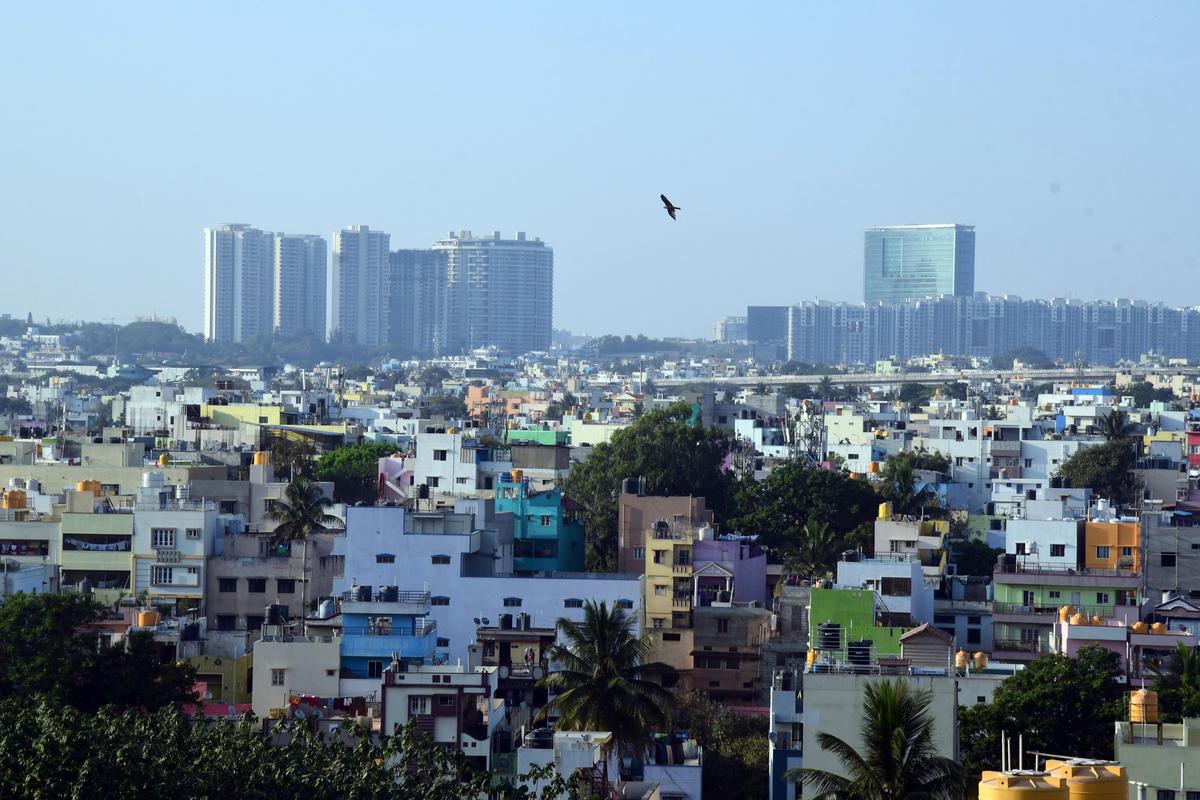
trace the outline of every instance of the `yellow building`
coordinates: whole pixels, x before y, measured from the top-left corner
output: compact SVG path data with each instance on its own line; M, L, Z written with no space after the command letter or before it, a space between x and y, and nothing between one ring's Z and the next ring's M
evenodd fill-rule
M77 585L86 578L96 591L96 599L103 603L115 603L123 593L133 593L133 567L132 546L134 519L132 504L113 504L119 498L99 497L92 487L66 491L60 526L60 586Z
M195 656L183 659L196 669L196 681L206 683L208 691L212 694L211 701L240 704L251 703L251 694L253 663L253 653L247 653L239 657Z
M1140 532L1139 523L1135 520L1113 519L1115 520L1088 520L1085 524L1084 566L1088 569L1117 570L1130 570L1135 574L1140 573L1140 556L1139 552Z
M220 405L206 404L201 407L201 416L210 419L213 424L226 428L235 429L242 423L280 425L293 421L285 418L286 413L283 407L278 405L238 404Z
M694 598L692 551L698 532L689 525L658 520L647 533L645 550L645 592L644 605L647 627L654 650L653 659L668 664L678 670L691 671L693 664L692 654L693 648L692 613Z

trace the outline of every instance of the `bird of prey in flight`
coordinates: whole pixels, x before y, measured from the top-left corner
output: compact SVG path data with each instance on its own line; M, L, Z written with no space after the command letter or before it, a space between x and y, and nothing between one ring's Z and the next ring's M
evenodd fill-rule
M660 194L660 197L668 214L673 220L677 219L675 211L680 210L680 207L674 205L666 198L665 194Z

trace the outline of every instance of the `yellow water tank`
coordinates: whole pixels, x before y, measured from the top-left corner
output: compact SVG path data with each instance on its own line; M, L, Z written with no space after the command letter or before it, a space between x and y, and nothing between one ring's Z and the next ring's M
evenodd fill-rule
M159 466L164 467L169 466L170 460L168 454L164 452L165 453L160 454L158 461Z
M811 667L818 659L820 655L820 651L811 649L807 651L806 658L806 666Z
M1166 625L1160 622L1154 622L1150 627L1150 633L1155 634L1164 634L1168 633L1168 629Z
M523 478L523 470L519 469L513 469L511 473L512 478L513 482L520 482Z
M12 489L4 492L0 500L0 508L7 509L22 509L26 508L27 502L27 496L25 491L20 489Z
M1132 624L1131 627L1132 632L1136 634L1144 634L1149 631L1149 627L1144 621L1137 621Z
M1130 692L1130 721L1134 723L1158 723L1158 696L1156 692L1142 688Z
M1075 611L1074 607L1070 605L1065 605L1059 608L1058 616L1059 622L1065 622L1070 620Z
M891 502L885 502L878 505L878 520L890 520L893 515L893 507Z
M1125 800L1128 796L1128 779L1125 768L1112 762L1079 759L1065 762L1052 760L1046 761L1045 768L1052 776L1064 778L1070 800Z
M157 627L160 617L159 612L151 610L145 610L137 612L137 627Z
M1091 619L1091 624L1098 626L1103 625L1104 620L1101 616L1097 615L1093 615Z
M253 464L256 466L263 466L269 463L269 451L256 451L253 456Z
M451 435L458 434L460 430L456 427L449 427L446 432Z
M959 669L965 669L969 660L969 655L966 651L960 650L955 655L955 666Z
M983 670L988 666L989 660L988 654L983 652L976 652L973 657L973 665L975 670Z
M76 482L76 490L79 492L90 492L95 496L100 496L101 492L101 485L99 481L93 480L85 480Z
M1070 618L1069 623L1072 625L1088 625L1088 618L1083 615L1079 613L1074 613Z
M872 461L868 463L868 467L867 472L870 474L876 474L880 473L880 463L877 461Z
M1048 800L1068 800L1070 796L1063 778L1040 772L1008 772L984 771L978 787L978 800L1019 800L1023 798L1036 798Z

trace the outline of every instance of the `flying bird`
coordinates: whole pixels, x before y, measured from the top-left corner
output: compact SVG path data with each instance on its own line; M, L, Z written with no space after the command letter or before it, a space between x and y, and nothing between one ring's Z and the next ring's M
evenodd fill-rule
M660 197L668 214L673 220L677 219L675 211L680 210L680 207L674 205L666 198L665 194L660 194Z

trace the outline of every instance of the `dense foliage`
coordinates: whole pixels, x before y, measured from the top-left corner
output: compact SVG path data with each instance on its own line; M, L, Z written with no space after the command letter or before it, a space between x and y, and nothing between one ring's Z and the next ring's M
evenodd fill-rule
M673 708L673 729L690 732L704 750L704 767L702 775L703 796L735 800L757 800L768 795L769 784L768 721L765 717L738 713L710 699L702 692L690 692L677 698Z
M961 759L967 775L978 775L984 769L999 769L1000 731L1023 734L1025 750L1057 753L1086 758L1109 759L1113 757L1113 725L1124 713L1124 685L1116 681L1123 672L1118 654L1095 646L1081 648L1075 658L1054 654L1042 655L996 688L992 703L960 708L959 722Z
M1160 715L1163 721L1177 723L1186 718L1195 718L1200 716L1200 651L1180 643L1174 650L1164 664L1160 664L1154 671L1154 680L1152 688L1158 695Z
M334 482L334 501L350 504L359 503L373 503L378 496L379 459L392 454L396 450L392 444L369 442L356 445L342 447L323 454L317 460L315 470L318 480Z
M1136 463L1137 451L1128 441L1116 439L1104 443L1081 448L1060 465L1058 475L1075 487L1090 487L1097 497L1110 499L1117 506L1127 505L1135 499L1138 485L1131 471Z
M1002 552L1003 548L990 548L986 542L978 539L956 539L951 542L951 556L956 568L956 574L962 576L981 576L990 578L993 574L997 559Z
M992 359L992 367L999 369L1012 369L1014 360L1019 360L1025 368L1036 369L1049 369L1055 366L1053 362L1043 351L1030 347L1021 347L1006 352Z
M834 797L840 800L955 800L961 796L963 771L954 760L940 756L934 738L935 724L929 709L931 696L928 690L915 690L908 682L882 680L866 685L860 731L862 746L859 751L837 736L822 731L816 736L821 748L835 755L842 764L838 773L808 768L788 772L789 778L799 778L811 794L818 797Z
M828 526L838 539L840 549L860 546L869 550L873 541L872 522L877 514L880 498L868 483L850 477L848 473L811 467L800 461L792 461L774 468L763 482L747 478L738 484L735 504L737 513L727 526L749 532L758 532L763 546L784 549L803 547L805 540L805 527L810 521Z
M129 635L127 645L108 646L89 628L104 619L106 610L86 596L75 594L52 594L32 595L17 593L0 602L0 699L44 695L51 701L90 712L105 705L154 709L193 699L194 674L190 666L163 661L151 635L142 631Z
M656 409L644 414L627 428L616 432L609 442L596 445L586 460L573 466L566 480L565 493L584 506L587 547L586 566L591 571L611 571L616 568L618 503L622 479L641 477L646 495L688 495L704 497L708 507L721 517L728 507L733 487L732 477L724 468L731 441L722 431L691 423L692 409L684 403L665 409Z
M1148 408L1152 402L1172 402L1175 398L1174 392L1168 387L1156 388L1150 383L1144 380L1130 384L1126 384L1116 387L1117 393L1122 396L1133 396L1135 408Z
M248 720L203 722L185 719L175 708L146 712L106 707L91 715L40 697L0 701L0 797L39 800L80 797L174 800L181 798L302 798L316 800L451 800L486 796L490 781L486 773L469 771L461 753L440 748L410 727L377 741L355 729L343 732L342 741L323 741L302 722L280 723L272 737L262 736L260 726ZM561 796L565 782L548 769L536 771L533 791L500 785L492 796L512 800L547 800Z

